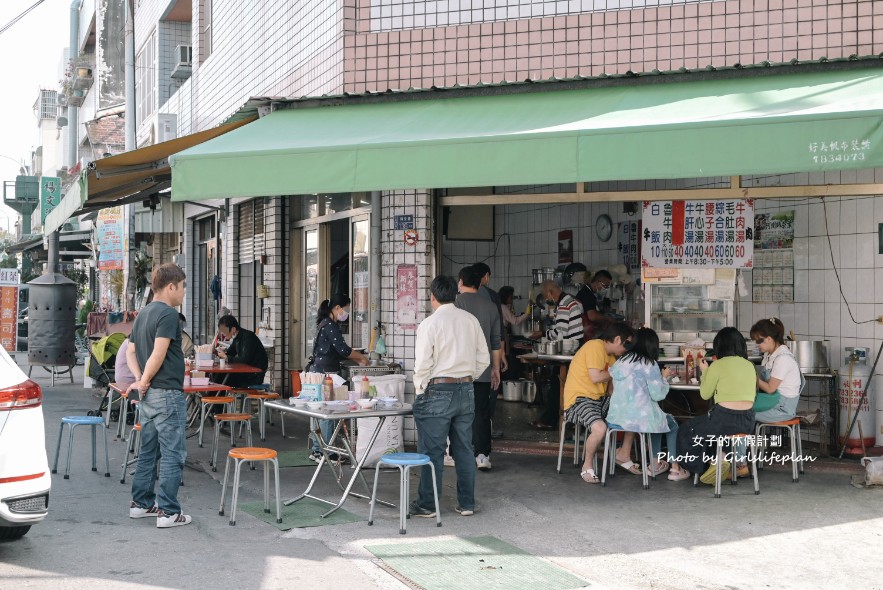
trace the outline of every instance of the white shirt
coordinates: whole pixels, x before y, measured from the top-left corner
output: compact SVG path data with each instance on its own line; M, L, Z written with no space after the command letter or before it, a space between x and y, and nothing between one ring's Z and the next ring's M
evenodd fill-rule
M770 378L775 378L781 381L777 389L781 396L787 398L794 398L800 395L801 378L799 365L790 350L786 345L780 345L773 353L765 355L761 365L769 371Z
M490 364L490 357L485 336L477 319L473 315L450 304L443 304L419 324L416 332L414 378L416 394L422 394L432 378L443 377L459 378L466 377L478 378Z

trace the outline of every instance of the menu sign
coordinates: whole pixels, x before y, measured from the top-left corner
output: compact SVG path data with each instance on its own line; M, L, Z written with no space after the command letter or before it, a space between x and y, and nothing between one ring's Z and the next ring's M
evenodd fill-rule
M417 265L413 264L401 264L396 267L396 320L399 327L404 330L415 330L417 326Z
M642 254L642 267L657 267L751 268L753 263L754 208L753 199L732 199L726 200L672 201L645 201L643 205Z
M10 353L14 353L16 349L18 286L0 286L0 346Z
M772 213L759 214L755 216L755 236L754 240L755 260L752 276L753 290L753 302L792 302L794 298L794 263L793 248L795 211L791 210Z
M99 247L98 270L123 270L124 251L123 246L123 224L122 207L118 206L102 209L99 213L97 221L97 235Z

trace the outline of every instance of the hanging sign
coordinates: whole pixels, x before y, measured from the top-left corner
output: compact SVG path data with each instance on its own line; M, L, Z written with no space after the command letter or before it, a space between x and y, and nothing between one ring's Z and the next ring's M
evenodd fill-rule
M40 181L41 209L41 224L45 224L47 216L60 203L61 197L61 179L57 177L47 177L43 176Z
M18 286L0 286L0 344L8 353L12 353L16 352L17 320L18 312L17 308L18 298Z
M754 210L752 199L732 199L726 200L672 201L644 201L641 257L643 267L695 267L718 268L751 268L753 264Z
M404 231L404 241L406 245L411 246L415 246L419 240L419 236L417 231L413 229L409 229Z
M640 220L623 222L619 224L618 243L619 261L627 267L630 273L637 273L641 267L640 246L641 242L640 238L641 234L641 224Z
M415 330L417 326L417 264L402 264L396 266L396 322L401 329L406 330Z
M123 270L124 251L122 206L103 209L99 212L97 220L97 235L99 247L98 270Z
M18 269L2 268L0 271L0 285L18 285L20 282L20 274Z

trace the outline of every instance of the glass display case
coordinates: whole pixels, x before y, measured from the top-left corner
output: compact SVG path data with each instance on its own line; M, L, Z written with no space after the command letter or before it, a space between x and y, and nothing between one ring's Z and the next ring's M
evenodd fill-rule
M645 296L645 316L647 324L660 334L660 341L685 342L697 337L705 339L699 332L714 333L724 327L734 325L733 300L708 299L708 285L679 285L650 283L646 285ZM673 335L669 338L664 338L669 333ZM692 332L693 338L688 337Z

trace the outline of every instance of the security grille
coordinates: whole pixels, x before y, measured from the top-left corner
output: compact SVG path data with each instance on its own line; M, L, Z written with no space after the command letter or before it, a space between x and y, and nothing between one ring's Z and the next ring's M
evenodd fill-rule
M39 116L42 121L48 119L55 120L58 116L57 92L53 90L40 90L39 109Z

